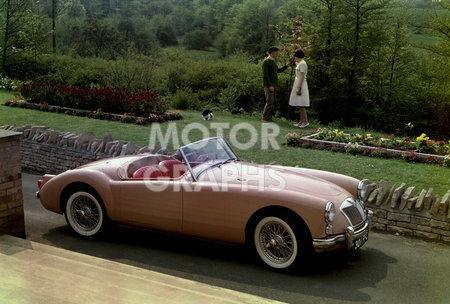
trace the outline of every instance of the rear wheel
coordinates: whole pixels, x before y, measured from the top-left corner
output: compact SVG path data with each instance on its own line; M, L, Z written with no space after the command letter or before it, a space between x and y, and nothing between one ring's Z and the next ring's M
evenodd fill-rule
M290 217L286 215L278 215L274 216L264 216L260 218L255 227L253 236L255 249L260 259L269 267L280 270L289 270L295 268L299 260L308 256L310 252L310 243L308 240L307 234L304 228Z
M85 237L93 237L99 235L105 229L105 225L107 220L107 216L102 205L101 199L92 193L85 191L78 191L71 194L67 200L65 208L65 214L66 220L70 228L79 235Z

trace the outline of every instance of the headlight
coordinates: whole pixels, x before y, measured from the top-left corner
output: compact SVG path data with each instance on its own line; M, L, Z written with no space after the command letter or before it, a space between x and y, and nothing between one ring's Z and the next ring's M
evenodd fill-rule
M360 201L363 201L364 197L365 198L367 186L363 181L360 181L358 185L358 197Z
M328 202L325 209L325 221L328 223L333 221L336 213L336 210L334 204L332 202Z

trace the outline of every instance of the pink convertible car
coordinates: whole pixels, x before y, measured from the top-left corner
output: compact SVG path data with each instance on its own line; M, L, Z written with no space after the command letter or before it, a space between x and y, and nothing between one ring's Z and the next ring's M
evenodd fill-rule
M368 240L372 212L366 209L363 203L366 187L363 182L350 177L323 171L290 167L260 165L240 160L223 138L209 138L181 147L174 156L145 154L105 159L56 175L44 175L39 184L38 198L46 209L64 215L69 226L76 234L85 237L94 237L101 234L112 221L124 225L178 234L229 243L251 245L261 260L270 267L283 270L290 269L307 260L315 252L340 249L357 250Z

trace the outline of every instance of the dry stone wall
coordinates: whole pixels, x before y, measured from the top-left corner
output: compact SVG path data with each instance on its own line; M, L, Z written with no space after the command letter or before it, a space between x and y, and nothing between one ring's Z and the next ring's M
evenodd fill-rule
M407 187L405 183L390 186L387 182L381 181L378 186L374 183L368 183L368 190L366 194L365 201L370 209L374 212L373 223L373 228L378 230L390 232L403 235L413 236L450 243L450 212L449 208L450 198L450 190L442 197L435 194L433 189L416 191L416 187Z
M105 135L102 139L97 139L93 133L89 132L79 135L69 132L61 132L46 128L45 126L33 126L29 125L19 127L13 126L0 126L0 129L21 132L20 149L22 153L22 169L42 173L57 174L100 159L118 156L145 153L169 154L165 148L153 147L140 147L131 142L119 140L114 140L110 134Z

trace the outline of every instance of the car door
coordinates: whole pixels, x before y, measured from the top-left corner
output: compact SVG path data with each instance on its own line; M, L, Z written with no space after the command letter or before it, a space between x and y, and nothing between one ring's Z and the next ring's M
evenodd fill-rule
M183 189L183 233L189 235L209 239L233 243L241 243L245 241L245 227L248 219L254 211L257 204L253 199L243 196L240 185L229 185L225 192L216 182L192 182Z
M115 198L115 208L118 221L132 225L142 227L173 232L181 232L182 224L182 193L179 186L180 180L169 180L165 181L155 180L127 180L125 181L115 182L111 185Z

